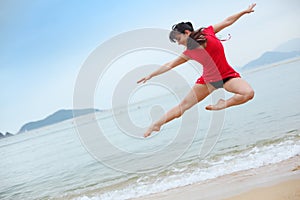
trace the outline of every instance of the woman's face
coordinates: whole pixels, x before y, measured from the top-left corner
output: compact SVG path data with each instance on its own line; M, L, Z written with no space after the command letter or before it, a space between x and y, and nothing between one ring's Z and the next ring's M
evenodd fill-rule
M180 33L179 33L175 35L175 38L179 46L180 45L187 46L187 40L189 36L189 33L184 33L186 34Z

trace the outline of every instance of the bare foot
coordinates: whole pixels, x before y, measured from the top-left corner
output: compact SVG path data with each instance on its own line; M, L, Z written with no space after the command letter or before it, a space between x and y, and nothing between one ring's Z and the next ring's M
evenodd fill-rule
M218 103L214 105L210 105L206 106L206 109L209 110L221 110L226 108L226 101L222 99L221 99L217 102Z
M160 126L156 125L151 125L148 129L144 134L144 136L145 138L150 136L153 131L160 131Z

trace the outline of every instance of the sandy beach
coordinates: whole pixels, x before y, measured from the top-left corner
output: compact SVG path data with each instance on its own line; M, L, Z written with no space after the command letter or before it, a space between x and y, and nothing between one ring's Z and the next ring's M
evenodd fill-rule
M136 199L151 200L180 200L184 199L199 200L270 200L300 200L300 155L299 155L279 163L265 166L260 168L243 171L223 176L216 179L209 180L205 182L190 185L143 197Z

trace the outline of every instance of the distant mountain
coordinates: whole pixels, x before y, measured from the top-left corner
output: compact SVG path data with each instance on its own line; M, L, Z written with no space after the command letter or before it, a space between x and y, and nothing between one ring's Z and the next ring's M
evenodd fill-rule
M285 52L300 51L300 38L296 38L291 40L290 40L280 45L272 51L282 52Z
M0 132L0 139L8 137L14 136L14 135L8 132L5 133L7 134L4 134Z
M271 51L269 52L267 52L260 56L259 58L252 61L247 64L241 69L246 70L247 70L270 64L285 60L293 58L298 57L300 56L300 51L285 52L281 52Z
M262 66L267 65L286 60L298 57L300 58L300 38L296 38L291 40L290 40L278 46L278 47L271 51L266 52L263 54L258 58L248 63L242 67L242 70L247 70L256 68Z
M99 112L99 110L95 109L79 109L77 110L60 110L47 117L44 119L38 121L32 122L30 122L22 126L18 133L22 133L26 131L28 131L50 125L66 120L73 118L74 114L75 116L79 116L89 114L95 112Z

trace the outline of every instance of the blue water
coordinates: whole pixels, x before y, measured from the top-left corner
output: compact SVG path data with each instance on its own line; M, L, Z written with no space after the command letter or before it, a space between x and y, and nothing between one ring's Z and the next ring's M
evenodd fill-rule
M150 171L141 173L126 173L119 169L114 169L96 160L83 145L73 121L71 120L8 138L0 139L0 199L121 199L126 199L163 191L168 189L203 181L238 171L278 162L300 154L300 62L298 61L251 72L242 73L243 78L247 80L255 90L255 98L246 104L226 110L224 120L219 138L213 149L204 159L199 157L199 152L211 121L212 113L203 109L211 101L210 97L196 106L199 111L199 126L191 144L187 145L189 138L178 141L174 140L177 130L181 125L182 121L178 119L165 126L161 132L146 140L139 139L135 140L123 134L114 123L110 113L98 113L96 117L98 123L101 124L108 140L123 151L131 153L142 152L148 160L155 168ZM154 105L158 104L167 109L177 104L172 95L166 95L133 106L131 110L132 119L145 126L151 120L144 114ZM104 146L101 150L109 155L107 159L128 167L137 165L138 161L130 157L114 154ZM183 154L165 167L160 162L174 156L178 152ZM164 152L152 158L146 153L158 150ZM177 142L172 151L162 151L173 142Z

